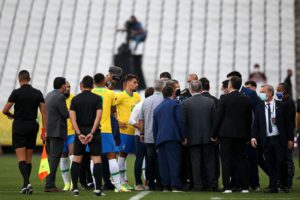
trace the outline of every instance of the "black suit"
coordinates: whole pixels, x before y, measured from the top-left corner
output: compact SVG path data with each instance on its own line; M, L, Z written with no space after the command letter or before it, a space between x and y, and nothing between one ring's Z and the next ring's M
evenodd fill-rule
M258 143L258 148L262 149L263 152L266 159L269 170L270 188L273 191L277 191L278 181L281 177L281 182L283 186L287 186L287 167L285 162L287 153L287 147L288 141L293 141L293 135L290 124L289 119L289 111L286 105L278 101L275 101L276 117L276 124L278 131L279 136L267 137L267 124L265 110L265 103L261 104L256 108L254 125L253 126L253 130L252 137L256 138Z
M219 185L218 183L220 175L220 145L216 143L215 145L214 143L214 153L213 151L214 159L214 164L215 174L213 182L217 184L218 185ZM216 108L217 108L219 101L219 99L212 95L207 91L205 91L201 93L203 96L213 99L215 103Z
M183 119L185 124L188 149L190 154L192 169L192 175L194 183L193 188L196 190L202 190L206 186L213 190L217 189L218 186L215 178L215 164L213 157L211 157L214 151L214 147L211 143L210 140L212 133L215 114L215 104L213 100L207 97L202 96L201 94L197 94L186 100L182 102L183 115ZM207 181L207 185L205 185L205 178Z
M221 155L222 167L222 174L224 189L226 190L231 189L230 182L230 174L233 162L236 160L238 161L241 184L242 189L248 189L249 182L247 168L248 164L246 150L246 143L250 138L251 131L252 113L252 107L249 98L237 91L234 91L226 95L223 95L220 100L217 111L216 122L213 133L213 138L220 138Z

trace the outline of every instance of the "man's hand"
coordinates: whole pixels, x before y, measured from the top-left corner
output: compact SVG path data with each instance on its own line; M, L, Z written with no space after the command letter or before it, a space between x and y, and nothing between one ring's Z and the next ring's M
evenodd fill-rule
M86 143L87 143L91 142L93 138L93 134L91 133L89 133L86 137Z
M124 129L125 129L129 126L127 124L119 121L118 120L119 128Z
M257 140L254 138L252 138L251 141L251 146L254 148L258 147L257 146Z
M143 144L144 143L145 139L144 135L140 135L140 140Z
M184 138L182 141L182 145L186 146L187 144L187 138Z
M294 142L292 141L288 141L288 149L293 149L294 146Z
M7 114L7 118L11 120L15 118L14 117L12 113L8 112Z
M86 145L87 144L86 140L86 136L85 136L82 134L81 133L78 137L78 138L82 144Z
M41 136L40 137L43 142L47 141L46 140L47 134L45 128L42 128L41 131Z
M41 134L41 139L44 143L46 140L47 136L47 132L44 132L44 134Z

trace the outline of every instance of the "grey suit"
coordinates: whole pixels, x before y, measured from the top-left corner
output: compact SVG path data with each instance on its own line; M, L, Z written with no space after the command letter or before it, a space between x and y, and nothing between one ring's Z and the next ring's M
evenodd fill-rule
M53 90L52 92L48 93L45 100L46 104L47 121L47 125L46 129L47 133L46 146L49 162L50 168L50 174L46 178L45 189L50 189L55 188L55 178L57 169L61 156L63 149L64 140L66 139L67 135L67 118L69 117L69 113L66 104L66 99L64 95L58 90Z
M215 160L213 156L214 151L214 147L210 140L212 134L214 122L216 107L214 100L210 98L201 95L201 94L197 94L182 102L183 115L183 119L185 124L186 129L187 143L189 149L190 155L192 162L192 170L194 185L194 190L201 190L205 187L209 187L209 189L214 190L218 187L216 182L214 176L216 176L215 171Z

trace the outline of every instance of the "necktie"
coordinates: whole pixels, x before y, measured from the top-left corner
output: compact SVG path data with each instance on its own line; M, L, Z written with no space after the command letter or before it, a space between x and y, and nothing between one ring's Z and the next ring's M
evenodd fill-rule
M269 102L267 105L268 109L268 125L269 133L272 133L272 129L271 116L271 110Z

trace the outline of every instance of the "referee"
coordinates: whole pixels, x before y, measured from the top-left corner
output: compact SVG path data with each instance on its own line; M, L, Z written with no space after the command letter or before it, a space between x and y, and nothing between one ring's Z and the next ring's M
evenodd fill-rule
M34 88L29 84L30 80L30 75L28 71L24 70L21 70L18 75L19 83L21 87L17 89L13 90L7 102L2 111L9 119L13 119L12 130L12 143L15 150L16 154L19 164L19 169L22 175L23 179L23 185L20 194L32 194L33 189L29 181L32 165L32 156L33 150L36 144L36 139L39 128L39 125L37 121L37 113L39 107L42 117L42 123L43 127L46 127L46 119L45 104L44 99L42 93L38 90ZM9 111L14 104L14 114Z
M82 92L73 98L70 109L70 119L73 126L76 134L74 142L74 155L72 164L71 169L71 174L73 186L72 196L79 196L78 185L78 179L80 171L80 165L87 143L89 147L91 155L94 165L93 174L95 178L95 185L94 196L100 196L104 195L102 191L102 180L101 157L101 145L100 124L102 113L102 101L101 97L91 92L93 88L93 78L89 76L85 76L81 83Z

